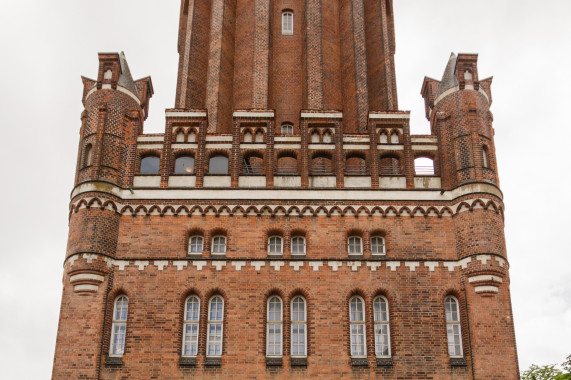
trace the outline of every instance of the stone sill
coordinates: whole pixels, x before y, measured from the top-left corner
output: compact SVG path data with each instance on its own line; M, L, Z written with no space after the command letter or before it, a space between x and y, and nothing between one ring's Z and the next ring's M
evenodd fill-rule
M197 365L197 358L195 357L181 357L179 362L179 366L182 367L193 367Z
M306 367L307 365L307 357L293 357L292 356L290 365L293 367Z
M462 367L467 366L467 363L465 359L466 358L460 357L456 358L450 358L450 365L453 366L457 366Z
M368 359L366 358L351 358L351 365L354 367L368 367Z
M376 363L378 367L389 366L393 366L393 363L392 358L377 358L376 361Z
M205 360L205 366L208 367L220 367L221 365L221 357L207 357Z
M123 357L116 357L108 356L105 361L105 366L116 367L121 366L123 365L122 358Z
M266 366L269 367L281 367L283 364L283 358L279 357L266 357Z

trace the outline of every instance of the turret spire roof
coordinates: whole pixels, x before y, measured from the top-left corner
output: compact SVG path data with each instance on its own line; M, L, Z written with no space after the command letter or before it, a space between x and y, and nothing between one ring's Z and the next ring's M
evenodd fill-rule
M457 56L452 52L445 70L437 92L436 97L437 98L443 93L448 90L457 86L458 86L458 81L455 72L457 60Z

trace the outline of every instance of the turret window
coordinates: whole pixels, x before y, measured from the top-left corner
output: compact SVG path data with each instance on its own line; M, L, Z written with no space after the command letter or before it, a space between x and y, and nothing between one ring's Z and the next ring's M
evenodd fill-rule
M291 11L286 11L282 12L282 35L293 35L293 12Z
M86 148L85 146L84 157L84 166L91 166L92 164L93 158L92 160L93 152L92 146L91 144L87 144Z
M483 167L485 168L489 168L489 164L487 148L485 147L483 147L482 150L482 157Z
M118 297L115 301L114 306L111 331L112 330L111 334L110 357L122 357L125 350L125 344L127 323L128 307L128 298L124 295Z
M159 157L153 156L148 156L143 158L142 158L141 162L140 173L143 174L158 174L159 172L160 165L160 161Z

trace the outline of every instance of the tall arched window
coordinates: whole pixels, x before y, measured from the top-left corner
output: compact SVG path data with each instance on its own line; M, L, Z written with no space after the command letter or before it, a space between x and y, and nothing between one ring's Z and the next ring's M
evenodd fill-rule
M140 173L143 174L155 174L159 173L160 161L159 157L153 156L148 156L141 159Z
M307 322L306 303L303 297L297 296L293 298L291 305L291 357L307 357Z
M93 153L92 144L87 144L84 151L84 166L91 166L92 164Z
M374 299L374 322L375 344L376 357L391 357L390 340L389 311L387 300L383 297L379 296Z
M365 313L364 302L361 297L356 296L350 299L349 313L350 311L350 337L351 357L357 358L362 357L366 357L366 343L365 320Z
M194 171L194 157L190 156L181 156L177 158L176 157L175 164L175 171L174 169L175 174L192 174Z
M111 332L111 340L109 357L122 357L125 349L125 344L127 323L128 307L128 298L122 294L121 296L117 297L114 303L114 307L113 314Z
M283 323L282 302L280 298L276 296L273 296L268 299L267 308L267 321L266 344L266 356L275 357L282 357L283 337Z
M363 252L362 241L361 237L357 236L350 236L348 239L348 254L351 255L361 255Z
M202 236L191 236L189 240L189 245L188 254L191 255L202 254L203 250L203 242L204 240Z
M282 14L282 34L285 35L293 35L293 12L288 10L289 11L283 11Z
M291 240L291 254L294 255L304 255L306 252L306 242L305 237L301 236L293 236Z
M222 355L223 339L223 330L224 308L224 302L221 296L215 296L210 299L208 316L207 337L207 350L206 355L209 357L219 357Z
M210 158L209 163L209 173L212 174L227 174L228 172L228 159L226 156L220 155L215 155Z
M215 254L222 255L226 253L226 237L224 236L214 236L212 239L212 254Z
M183 341L182 356L196 356L198 349L199 326L200 308L200 299L194 295L187 298L185 304L183 334Z
M282 237L278 236L270 236L268 240L268 254L271 255L279 255L283 254L283 241Z
M458 300L452 296L448 296L445 300L446 325L447 331L448 350L450 357L463 357L461 330L459 306Z

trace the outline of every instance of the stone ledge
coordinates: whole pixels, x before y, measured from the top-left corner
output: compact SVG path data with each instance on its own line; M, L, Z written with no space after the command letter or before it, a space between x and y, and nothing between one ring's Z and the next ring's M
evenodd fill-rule
M283 364L283 358L279 357L266 357L266 366L269 367L281 367Z
M197 365L197 358L195 357L181 357L179 362L179 366L184 367L193 367Z
M384 366L393 366L393 363L392 358L377 358L376 361L377 366L383 367Z
M292 356L290 365L293 367L306 367L307 365L307 358L305 357L303 358L299 357L293 357Z
M351 365L355 367L368 367L368 359L366 358L351 358Z
M450 358L450 365L453 366L467 366L467 362L466 362L465 358L461 357L463 358Z
M114 357L108 356L105 361L105 366L112 366L110 367L123 366L122 357Z
M221 357L207 357L205 360L205 366L210 367L220 367L221 365Z

